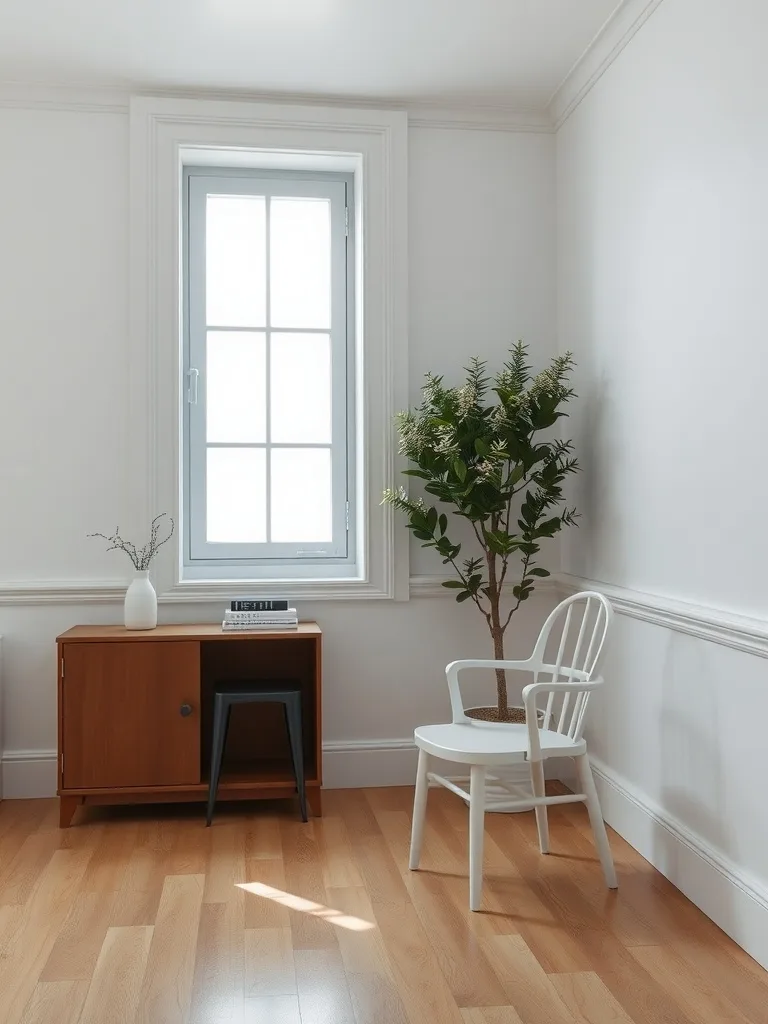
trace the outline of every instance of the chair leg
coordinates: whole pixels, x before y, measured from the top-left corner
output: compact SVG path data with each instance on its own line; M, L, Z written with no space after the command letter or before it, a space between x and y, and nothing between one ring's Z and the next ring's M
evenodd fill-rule
M535 806L535 813L540 849L541 854L549 854L549 836L547 806L543 805ZM531 782L534 797L542 797L546 796L543 761L530 761Z
M618 885L615 868L597 792L594 781L588 755L584 754L574 759L576 760L581 786L586 797L587 807L596 845L608 887L614 890Z
M232 705L226 704L216 695L214 699L214 717L211 758L209 789L207 805L206 824L207 828L211 825L214 811L229 720Z
M470 782L469 819L469 882L470 894L469 905L471 911L478 911L481 905L482 894L484 828L486 771L484 766L473 765L471 769Z
M428 792L429 755L423 749L419 749L417 772L412 820L412 826L409 865L410 870L418 869L421 853Z
M303 740L300 698L284 704L284 708L292 759L299 798L302 821L308 822L303 751Z

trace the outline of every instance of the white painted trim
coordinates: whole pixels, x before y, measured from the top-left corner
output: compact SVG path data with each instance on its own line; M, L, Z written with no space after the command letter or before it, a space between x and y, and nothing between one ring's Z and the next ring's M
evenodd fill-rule
M395 528L395 512L379 499L400 468L393 414L407 403L407 118L404 112L387 110L133 96L130 115L131 179L131 419L133 426L133 463L128 472L137 489L150 476L143 512L147 521L161 508L180 520L180 312L179 308L181 152L200 147L262 149L354 155L362 171L362 205L356 210L365 295L357 306L360 318L357 338L362 347L357 360L358 438L363 438L356 476L362 513L358 533L360 580L296 583L290 587L298 601L307 594L332 597L337 585L347 597L408 598L408 542L406 532ZM157 566L158 592L174 597L197 591L166 558Z
M46 798L55 796L57 789L57 750L5 750L0 759L0 788L4 799L23 799Z
M32 580L30 581L10 581L0 582L0 606L15 606L30 605L112 603L123 600L129 581L87 580Z
M424 128L535 133L552 133L554 129L547 111L523 110L507 105L454 104L449 106L420 99L402 100L327 97L319 95L269 95L261 93L191 90L155 90L152 95L170 99L204 100L296 104L311 106L361 108L372 107L407 112L409 127ZM130 91L124 88L8 82L0 82L0 108L63 111L128 115L131 95L143 95L140 85Z
M54 580L0 581L0 606L20 606L24 605L122 603L129 581L92 580ZM275 584L262 581L248 582L240 580L231 583L189 582L183 587L174 588L159 597L160 604L217 603L242 594L251 594L260 590L274 592ZM286 581L282 587L298 601L319 600L355 600L365 597L376 599L382 596L374 593L361 595L351 581L340 581L331 594L324 591L321 584L315 590L304 580L302 591L298 593L297 581ZM451 576L410 576L409 591L411 597L455 599L455 592L441 585ZM538 581L537 592L558 588L557 579ZM343 586L344 582L349 584L348 589Z
M412 785L416 770L416 748L412 738L328 741L323 744L323 766L324 788L351 788ZM0 757L0 788L6 799L48 798L55 796L57 788L57 751L48 749L35 750L8 750Z
M623 0L580 57L551 97L548 107L554 130L558 130L583 100L628 44L661 4L663 0Z
M617 613L761 657L768 657L768 621L744 616L728 611L681 601L654 594L643 593L614 585L562 573L557 580L559 586L568 593L584 590L595 590L605 595L611 602Z
M760 882L630 783L598 759L590 756L605 819L623 838L677 887L699 908L764 967L768 968L768 889Z

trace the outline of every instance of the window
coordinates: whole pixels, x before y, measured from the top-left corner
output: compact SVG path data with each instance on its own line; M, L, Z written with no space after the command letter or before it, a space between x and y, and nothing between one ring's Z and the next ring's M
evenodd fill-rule
M353 253L349 209L353 208L353 175L199 167L184 170L184 368L187 383L184 416L184 562L191 567L229 567L234 574L261 575L315 575L321 565L337 576L354 560L354 425Z
M288 594L297 601L408 598L408 539L388 505L381 505L382 491L396 479L399 458L393 416L408 403L407 204L407 115L402 111L218 99L134 96L130 100L130 345L128 382L131 438L125 466L131 513L140 522L166 510L180 524L175 543L156 564L154 580L161 602L216 602L238 596ZM260 196L264 206L264 276L267 272L267 220L271 200L290 199L330 202L331 325L306 327L309 308L294 322L267 321L267 295L272 309L272 282L264 286L262 321L251 322L256 306L241 308L242 291L230 300L238 322L217 324L218 369L225 373L225 355L247 335L262 335L245 355L255 363L263 345L263 427L248 403L240 421L234 399L246 374L235 374L214 429L230 432L208 445L204 356L208 345L205 245L197 247L197 263L190 259L191 183L194 178L210 178L212 196L254 197L250 220L255 224ZM319 435L319 409L302 402L300 411L316 428L311 440L298 435L298 380L307 363L295 347L290 410L274 432L267 385L273 379L269 334L329 336L332 386L324 438ZM274 509L266 463L283 448L327 452L311 456L317 480L322 467L331 496L331 541L282 537L266 530L267 519L291 530L288 513L319 530L318 497L293 465L284 466L283 506ZM257 471L246 475L221 464L226 455L211 456L231 487L249 480L250 493L229 493L216 513L230 526L238 512L240 528L250 515L250 535L208 541L207 475L207 449L230 449ZM344 238L347 277L345 399L337 401L341 369L336 322L334 224L341 224L331 186L346 189L350 235ZM276 305L289 300L297 317L293 275ZM251 510L260 508L264 528L257 534ZM197 309L192 310L190 284L196 273ZM218 287L235 288L239 280L232 272ZM343 503L340 467L346 462L346 491ZM340 528L349 499L349 532ZM330 484L322 460L331 461ZM338 429L344 411L347 432Z

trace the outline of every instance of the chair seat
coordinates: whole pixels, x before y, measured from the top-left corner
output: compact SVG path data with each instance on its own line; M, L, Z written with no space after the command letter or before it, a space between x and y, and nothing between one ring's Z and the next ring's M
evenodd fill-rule
M416 729L414 735L416 745L430 754L449 761L482 765L494 765L511 764L525 760L528 747L527 727L523 724L494 725L474 724L448 724L424 726ZM551 730L539 730L539 736L543 756L579 756L587 751L584 739L574 741L566 735Z

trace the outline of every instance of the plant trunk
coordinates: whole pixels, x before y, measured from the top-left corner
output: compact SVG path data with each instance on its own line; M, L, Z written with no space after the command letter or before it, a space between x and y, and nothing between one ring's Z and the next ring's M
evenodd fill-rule
M508 701L506 681L506 672L502 669L496 669L497 700L499 711L499 719L503 721L506 717L508 712ZM504 660L504 639L502 630L498 621L498 608L497 611L496 620L491 629L494 647L494 658L497 660Z
M487 557L488 567L490 616L491 620L489 626L493 640L495 660L504 660L504 635L500 620L500 604L501 596L496 569L496 556L488 550ZM508 700L506 680L506 672L502 669L496 669L497 700L499 713L499 720L504 721L508 713Z

